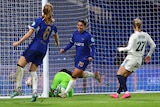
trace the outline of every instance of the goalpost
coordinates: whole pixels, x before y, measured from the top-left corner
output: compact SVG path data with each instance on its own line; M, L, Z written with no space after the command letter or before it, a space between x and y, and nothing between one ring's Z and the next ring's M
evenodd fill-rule
M160 12L160 2L157 0L48 0L52 4L54 5L54 16L60 38L60 46L56 47L51 37L47 55L44 60L43 64L39 67L37 71L39 80L38 85L38 93L44 97L48 97L48 91L53 77L56 72L64 68L72 71L74 67L74 55L75 51L74 47L68 51L64 54L59 53L60 48L65 47L68 42L73 32L76 28L77 21L80 19L84 19L88 20L88 26L87 30L93 35L95 39L96 49L95 57L93 63L88 66L87 70L94 72L96 71L100 71L102 78L102 83L98 83L95 79L90 78L84 79L77 79L76 85L74 90L75 94L87 94L106 93L115 92L118 85L116 77L116 72L119 66L120 65L115 65L115 60L117 51L117 47L128 41L130 34L133 32L131 24L133 19L138 17L142 19L143 23L143 31L147 31L151 35L157 46L155 51L152 57L151 63L147 64L143 64L141 68L134 74L128 78L127 86L130 92L134 92L138 91L143 92L156 92L160 90L160 84L159 61L160 55L159 57L160 25L160 18L159 20ZM42 15L41 11L42 7L47 1L47 0L37 1L29 0L4 0L0 2L1 9L0 12L0 24L1 22L0 31L0 98L9 97L15 87L15 75L16 65L20 55L27 46L31 42L32 38L22 44L19 47L13 48L12 43L22 37L28 30L28 25L30 25L34 19ZM22 89L23 93L23 97L31 95L31 89L25 85L25 79L29 76L29 72L25 72ZM29 65L24 68L28 69Z

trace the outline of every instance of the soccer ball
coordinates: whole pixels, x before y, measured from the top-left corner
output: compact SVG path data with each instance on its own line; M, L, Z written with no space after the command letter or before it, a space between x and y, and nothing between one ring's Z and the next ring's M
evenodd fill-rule
M31 77L27 77L25 81L26 85L28 86L32 86L32 81Z

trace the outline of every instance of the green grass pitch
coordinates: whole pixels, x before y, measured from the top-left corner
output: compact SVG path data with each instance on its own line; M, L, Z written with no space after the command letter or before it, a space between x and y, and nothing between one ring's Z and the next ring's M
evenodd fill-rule
M56 97L50 98L38 98L36 102L30 102L30 99L28 98L23 98L5 99L0 99L0 107L160 107L160 93L133 93L135 94L131 94L131 98L125 99L120 99L122 98L116 99L114 99L109 96L109 94L99 95L76 95L72 97L66 98L54 98Z

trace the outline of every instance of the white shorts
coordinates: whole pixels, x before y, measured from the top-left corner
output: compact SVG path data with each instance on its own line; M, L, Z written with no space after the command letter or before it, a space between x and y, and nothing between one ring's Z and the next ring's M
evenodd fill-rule
M129 72L133 72L137 70L141 65L142 61L142 57L137 57L129 55L125 58L125 59L121 65L122 66L124 66L126 70L131 71Z

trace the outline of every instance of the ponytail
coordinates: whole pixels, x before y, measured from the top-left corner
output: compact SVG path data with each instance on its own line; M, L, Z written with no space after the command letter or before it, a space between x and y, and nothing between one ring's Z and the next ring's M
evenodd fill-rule
M43 9L43 13L42 18L44 18L44 19L47 24L51 24L53 21L54 20L52 14L53 16L53 8L52 4L48 3L46 4L45 5Z

